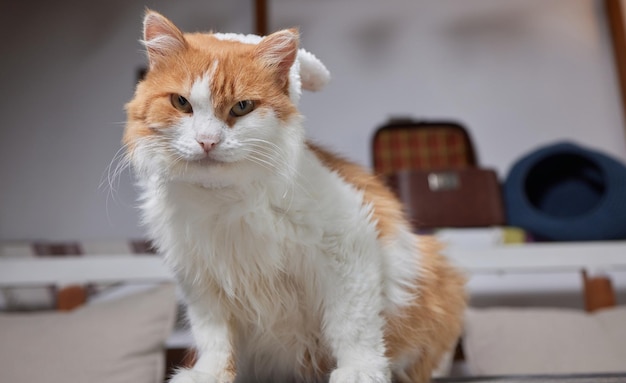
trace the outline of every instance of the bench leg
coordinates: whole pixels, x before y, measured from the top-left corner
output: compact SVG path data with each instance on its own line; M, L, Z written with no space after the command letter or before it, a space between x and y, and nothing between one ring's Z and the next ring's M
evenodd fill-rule
M612 282L608 276L589 276L587 272L583 270L582 272L584 292L584 296L585 308L589 313L600 309L616 306L616 299L614 290L612 286Z

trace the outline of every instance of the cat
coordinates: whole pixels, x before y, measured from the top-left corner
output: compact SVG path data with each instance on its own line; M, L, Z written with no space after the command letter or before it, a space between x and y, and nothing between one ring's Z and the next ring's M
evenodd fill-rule
M435 239L415 235L394 195L370 172L306 140L301 116L297 108L302 89L319 90L329 81L328 71L315 56L299 48L299 32L295 29L282 30L266 36L207 33L184 33L165 17L149 9L144 18L144 40L149 66L145 79L139 82L132 100L126 105L127 119L123 142L140 187L142 216L149 234L175 276L186 300L189 320L199 358L191 368L179 370L171 379L172 383L292 382L370 383L427 381L443 354L452 349L461 332L462 313L465 307L464 276L445 260Z

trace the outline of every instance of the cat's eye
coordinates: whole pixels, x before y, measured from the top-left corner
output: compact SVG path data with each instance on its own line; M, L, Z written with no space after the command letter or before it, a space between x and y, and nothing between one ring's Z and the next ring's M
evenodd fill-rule
M240 101L235 104L231 109L230 111L230 115L234 117L240 117L246 115L254 110L255 105L253 101L249 100L243 100L245 101Z
M172 106L178 110L184 113L192 113L193 111L192 107L189 101L184 97L180 95L176 94L171 94L170 99Z

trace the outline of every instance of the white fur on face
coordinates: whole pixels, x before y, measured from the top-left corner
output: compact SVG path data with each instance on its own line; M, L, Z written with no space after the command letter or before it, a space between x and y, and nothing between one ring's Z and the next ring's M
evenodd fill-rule
M225 122L216 117L212 107L212 99L211 95L210 82L214 72L217 67L217 62L214 62L211 70L203 76L196 79L191 85L188 100L192 107L192 113L188 116L182 117L179 125L175 127L176 135L172 142L173 147L179 152L184 160L189 161L194 161L201 160L206 158L216 160L219 155L215 153L220 151L222 144L226 137L229 129ZM207 140L217 143L215 149L208 153L203 149L199 142Z

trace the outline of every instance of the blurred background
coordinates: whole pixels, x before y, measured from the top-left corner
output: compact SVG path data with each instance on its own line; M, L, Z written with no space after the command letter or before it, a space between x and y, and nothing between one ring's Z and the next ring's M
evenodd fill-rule
M486 198L500 215L495 221L437 233L449 245L455 262L468 265L472 277L468 285L472 306L567 307L595 311L626 303L626 199L626 165L611 174L587 161L572 161L567 155L550 165L539 160L539 174L517 185L514 203L501 204L500 190L508 191L508 177L527 154L554 142L570 142L626 162L626 38L622 0L383 0L161 0L53 1L0 1L0 81L2 92L0 110L0 310L68 309L124 291L105 285L66 286L70 282L85 283L170 277L157 257L142 257L153 250L140 223L136 189L131 171L117 172L125 120L124 104L130 100L146 59L140 42L145 7L159 11L185 31L257 32L257 5L266 4L265 28L269 32L294 26L300 29L302 46L326 64L333 79L321 93L304 93L300 102L308 137L367 167L372 167L372 144L376 131L394 119L456 122L468 130L478 161L467 169L455 169L462 176L468 170L495 177L474 184L472 196L462 188L453 193L461 209L446 203L430 203L442 195L430 189L401 198L410 213L418 210L407 202L421 202L437 219L444 213L489 213L473 199L492 191L497 198ZM605 331L606 349L576 344L589 330L574 326L563 340L553 333L575 322L568 316L546 324L539 337L555 345L524 348L518 356L499 346L525 345L528 334L537 334L536 328L520 331L524 324L542 323L543 311L529 319L523 311L522 321L507 316L501 323L514 324L509 334L502 334L503 325L477 317L493 341L485 360L496 366L493 370L472 370L470 357L479 358L481 352L466 353L470 374L503 375L499 355L519 363L539 354L540 368L522 368L513 372L545 374L544 360L555 361L572 351L587 350L580 362L561 365L568 371L594 372L585 362L613 357L622 372L626 341ZM603 240L589 243L525 244L538 238L514 227L511 211L536 214L539 204L526 198L529 191L548 195L548 204L575 210L563 216L539 213L533 220L557 230L568 240ZM54 346L53 357L63 349L26 329L24 342L3 342L10 348L24 344L25 354L4 352L30 364L23 371L39 371L42 363L31 361L32 350L47 350L29 343L34 339ZM192 341L182 322L167 343L169 368L176 367ZM171 308L156 299L155 307L174 312L175 298L171 295ZM85 260L65 255L121 255ZM624 309L613 327L623 335ZM50 286L30 288L33 281L56 284L57 290ZM90 266L92 280L87 278L79 265ZM591 229L599 229L600 236L588 239ZM124 322L102 318L124 329ZM472 339L464 338L464 348L471 349ZM482 333L474 339L481 345L486 337ZM527 187L534 178L536 189ZM92 342L99 352L102 343ZM578 189L582 198L572 198ZM18 365L8 358L7 366ZM511 342L508 335L520 335Z
M320 93L305 93L300 104L309 136L365 166L370 166L372 134L391 117L455 120L464 124L471 133L481 165L494 168L502 178L520 156L540 145L564 138L626 160L626 141L619 86L604 2L588 0L474 0L463 1L367 0L268 0L268 31L295 26L300 28L303 47L315 54L329 67L333 81ZM127 171L108 184L108 168L119 149L125 118L123 106L131 98L139 70L146 64L139 40L144 9L148 6L164 14L186 31L207 30L243 33L254 33L254 1L244 0L216 1L136 1L116 0L92 2L73 0L43 1L27 0L0 4L0 30L3 37L0 76L3 91L0 113L0 240L42 240L143 238L138 219L132 175Z

